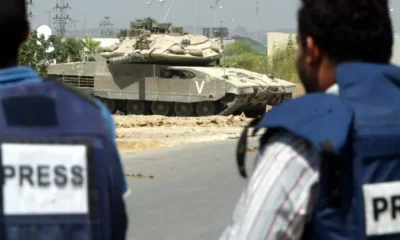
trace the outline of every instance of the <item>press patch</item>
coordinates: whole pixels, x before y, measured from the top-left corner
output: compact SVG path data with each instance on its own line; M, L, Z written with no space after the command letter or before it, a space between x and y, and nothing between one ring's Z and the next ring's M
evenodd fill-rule
M397 182L393 182L373 184L367 184L363 186L365 218L366 222L366 236L375 236L391 234L400 233L400 183L398 180Z
M67 214L86 214L89 212L88 205L88 182L87 159L87 148L83 145L27 144L11 144L7 143L1 145L4 182L3 189L3 207L4 215L26 215Z

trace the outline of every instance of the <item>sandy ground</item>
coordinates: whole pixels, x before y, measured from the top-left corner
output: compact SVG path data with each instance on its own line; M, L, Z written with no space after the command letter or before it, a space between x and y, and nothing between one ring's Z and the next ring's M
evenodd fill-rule
M150 149L178 145L195 142L211 141L215 141L231 139L238 139L243 129L252 119L248 118L242 114L239 116L223 116L201 117L175 117L153 116L127 116L115 115L114 118L116 123L117 133L116 139L118 146L121 151L133 151ZM304 89L300 86L294 95L296 97L303 95ZM248 151L252 151L250 148Z
M252 119L241 116L234 116L192 117L175 117L153 116L114 116L117 128L117 143L121 151L134 150L141 150L178 145L194 142L213 141L232 139L238 139L242 131L244 126L248 124Z

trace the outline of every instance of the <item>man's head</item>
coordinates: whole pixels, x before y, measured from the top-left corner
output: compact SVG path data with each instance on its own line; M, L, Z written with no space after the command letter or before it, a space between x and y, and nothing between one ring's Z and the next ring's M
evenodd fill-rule
M335 70L337 64L348 61L357 61L379 63L388 63L391 57L393 40L393 33L389 11L388 0L300 0L301 4L298 14L298 54L296 60L298 72L307 92L325 91L329 87L335 82Z
M29 23L27 19L27 15L26 6L25 0L2 0L0 10L0 32L2 37L0 39L0 46L2 46L1 53L0 64L0 68L4 68L16 63L19 47L27 38L29 34Z

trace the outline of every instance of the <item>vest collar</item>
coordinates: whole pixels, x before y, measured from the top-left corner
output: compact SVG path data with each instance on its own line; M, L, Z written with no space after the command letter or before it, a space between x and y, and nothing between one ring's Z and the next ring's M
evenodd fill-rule
M376 87L381 85L385 83L390 83L395 85L400 86L400 68L391 64L382 64L363 62L349 62L338 65L336 72L336 81L340 88L341 92L346 91L353 91L353 89Z
M16 67L11 67L3 69L0 70L0 85L10 83L15 83L20 82L31 81L35 80L36 81L40 81L40 77L31 67L25 66L14 66Z

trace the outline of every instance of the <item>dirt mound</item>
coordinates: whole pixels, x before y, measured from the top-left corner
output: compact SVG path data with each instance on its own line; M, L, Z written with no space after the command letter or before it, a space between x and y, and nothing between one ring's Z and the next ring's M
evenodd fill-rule
M243 115L237 116L223 116L201 117L169 117L153 115L149 116L138 115L122 116L115 115L114 117L116 124L116 128L126 128L149 127L242 127L249 123L252 119L247 118Z
M125 151L144 150L158 148L165 146L160 141L154 140L148 140L142 141L144 140L139 141L123 140L117 140L117 145L119 150L121 151Z

